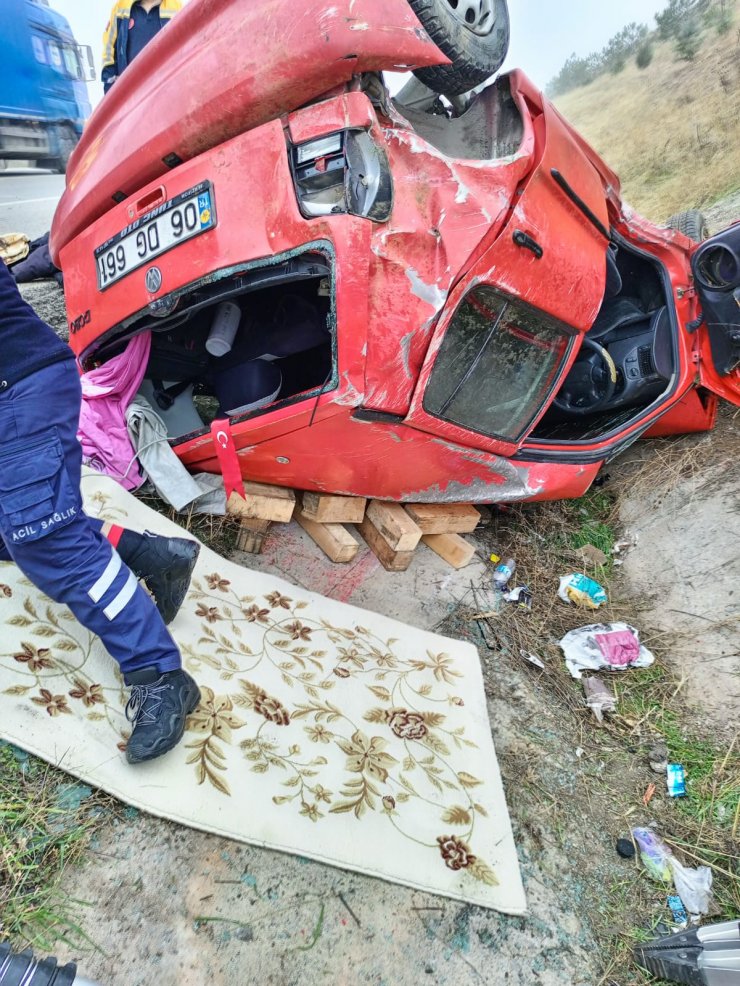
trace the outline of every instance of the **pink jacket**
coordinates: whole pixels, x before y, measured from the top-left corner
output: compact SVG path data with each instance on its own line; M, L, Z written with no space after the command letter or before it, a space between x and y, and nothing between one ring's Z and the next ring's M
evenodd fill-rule
M114 478L127 490L137 489L144 482L136 458L136 454L128 435L124 412L140 387L148 360L151 342L150 332L144 332L134 337L123 352L100 367L84 374L81 379L82 399L78 437L83 449L83 461L89 466Z

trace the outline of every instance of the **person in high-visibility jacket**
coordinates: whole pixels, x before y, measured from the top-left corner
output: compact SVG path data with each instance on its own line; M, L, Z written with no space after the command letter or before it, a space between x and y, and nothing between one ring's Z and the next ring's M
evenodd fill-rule
M130 63L182 7L182 0L116 0L103 36L103 60L102 79L105 93L109 90L116 80Z
M79 622L95 633L118 663L131 694L126 711L133 728L125 752L130 763L156 758L172 749L182 738L187 717L197 706L201 696L197 684L182 667L181 656L163 621L173 619L185 596L200 546L192 540L142 534L88 518L83 511L80 488L82 449L77 437L81 400L81 387L73 352L21 297L15 282L4 263L0 262L0 560L12 560L37 587L57 602L67 605ZM155 597L157 604L137 581L141 576Z

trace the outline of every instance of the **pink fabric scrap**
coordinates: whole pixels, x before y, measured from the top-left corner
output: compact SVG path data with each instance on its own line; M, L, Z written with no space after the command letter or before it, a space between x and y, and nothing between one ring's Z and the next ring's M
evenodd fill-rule
M595 634L594 638L606 662L613 667L627 667L638 659L640 651L639 641L629 630L619 630L605 633Z
M82 403L78 435L83 451L83 460L93 468L112 477L128 490L134 490L143 484L144 478L139 470L135 451L128 435L125 412L140 387L148 361L151 343L151 333L145 332L134 337L123 352L100 367L81 375Z

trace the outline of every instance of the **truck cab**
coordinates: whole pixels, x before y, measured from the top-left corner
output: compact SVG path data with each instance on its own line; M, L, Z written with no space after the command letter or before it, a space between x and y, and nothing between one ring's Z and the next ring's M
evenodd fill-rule
M94 75L90 48L78 45L66 19L49 6L48 0L3 0L3 44L4 82L0 96L0 160L31 160L38 166L64 172L91 110L86 84Z

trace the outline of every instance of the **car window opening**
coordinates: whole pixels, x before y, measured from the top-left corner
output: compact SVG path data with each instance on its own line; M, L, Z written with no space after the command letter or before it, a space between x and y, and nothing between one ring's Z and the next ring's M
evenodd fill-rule
M408 121L419 136L448 157L463 160L491 160L509 157L519 150L524 134L524 128L521 113L512 98L509 77L500 77L480 92L465 97L462 113L445 104L440 96L428 89L413 77L393 100L396 107Z
M336 366L332 277L331 266L325 257L305 254L279 265L264 267L194 288L179 297L174 311L168 317L144 318L126 338L148 328L153 333L150 354L139 393L165 422L169 440L175 444L206 430L217 416L241 420L302 400L312 399L332 389ZM121 351L120 341L105 348L105 359Z
M585 442L601 439L639 417L673 385L676 365L674 331L669 314L662 270L659 265L621 244L612 244L607 254L607 276L605 296L594 323L586 337L604 349L616 366L616 383L609 395L607 363L597 350L583 346L550 407L530 436L533 441Z
M424 398L424 408L427 413L493 438L516 441L524 434L548 398L564 364L573 336L572 331L554 319L485 285L479 285L472 290L460 304L449 325L435 363Z

